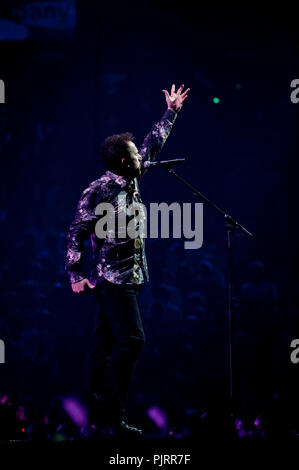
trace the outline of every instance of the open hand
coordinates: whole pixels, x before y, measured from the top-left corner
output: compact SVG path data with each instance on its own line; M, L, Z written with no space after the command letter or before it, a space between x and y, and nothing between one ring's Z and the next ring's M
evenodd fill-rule
M188 92L190 91L190 87L182 93L184 87L183 83L177 91L176 93L175 89L175 85L173 84L171 88L171 92L170 93L166 90L161 90L164 92L168 108L176 112L178 112L182 107L185 100L188 96Z
M95 285L91 284L88 279L84 279L80 281L72 284L72 289L74 293L84 294L88 293L87 292L86 286L91 289L95 288Z

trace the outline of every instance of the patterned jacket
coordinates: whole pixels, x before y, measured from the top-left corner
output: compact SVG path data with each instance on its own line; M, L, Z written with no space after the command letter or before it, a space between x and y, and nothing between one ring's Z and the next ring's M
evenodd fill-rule
M118 229L111 237L108 229L105 238L98 238L97 224L100 223L101 217L97 208L98 204L105 202L112 204L116 219L123 214L126 225L133 219L138 234L140 221L144 222L144 213L141 208L138 217L128 214L127 208L132 204L139 209L142 202L139 191L138 182L146 170L143 168L138 178L120 176L108 171L98 179L94 181L83 192L79 201L73 222L70 226L67 238L67 253L65 266L72 284L88 277L94 284L100 282L104 278L111 282L119 284L141 284L149 279L145 250L145 242L141 231L134 239L126 235L126 227L118 225ZM167 109L161 119L155 123L145 139L139 151L143 161L148 160L154 160L169 135L177 115L174 111ZM84 242L89 236L91 240L93 258L92 263L93 267L91 275L87 276L82 271L82 265L84 250Z

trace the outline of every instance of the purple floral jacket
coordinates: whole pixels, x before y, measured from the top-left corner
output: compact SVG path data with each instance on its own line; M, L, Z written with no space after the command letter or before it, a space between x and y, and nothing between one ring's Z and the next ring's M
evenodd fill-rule
M114 237L99 238L97 234L96 225L100 218L97 214L96 208L100 202L109 202L113 206L115 214L119 214L122 210L125 214L125 219L128 224L127 207L132 204L138 205L141 201L138 184L140 177L136 178L123 177L108 171L99 178L94 181L83 192L79 201L73 222L70 226L67 238L67 253L65 267L72 284L88 277L94 284L99 283L104 278L113 283L122 284L141 284L149 279L145 250L144 237L140 236L133 238L128 236L124 238ZM143 160L154 160L169 135L177 115L173 110L167 110L162 117L152 128L144 140L139 152ZM82 273L82 265L85 239L91 238L93 258L92 262L93 268L89 276ZM120 195L126 204L121 206ZM144 168L140 171L142 176L146 170ZM142 219L142 212L138 219Z

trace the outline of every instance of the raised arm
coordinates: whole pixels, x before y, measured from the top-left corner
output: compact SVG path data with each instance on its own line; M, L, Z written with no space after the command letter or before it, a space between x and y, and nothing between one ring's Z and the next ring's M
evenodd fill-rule
M183 92L184 85L181 85L177 92L175 90L175 86L173 83L170 94L167 90L162 90L165 95L167 105L167 109L161 119L153 125L151 130L147 135L138 153L142 156L142 161L149 160L151 161L155 159L158 153L162 148L166 140L169 135L178 113L181 109L188 95L190 88ZM143 175L146 170L143 168L140 175Z

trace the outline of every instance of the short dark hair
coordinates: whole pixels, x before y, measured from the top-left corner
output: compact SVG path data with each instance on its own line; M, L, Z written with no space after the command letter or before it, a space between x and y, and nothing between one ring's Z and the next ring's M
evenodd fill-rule
M113 172L117 174L122 168L121 162L122 158L127 158L129 155L129 149L127 143L134 140L133 134L126 132L127 133L117 134L107 137L104 142L101 149L101 154L104 162L108 170Z

